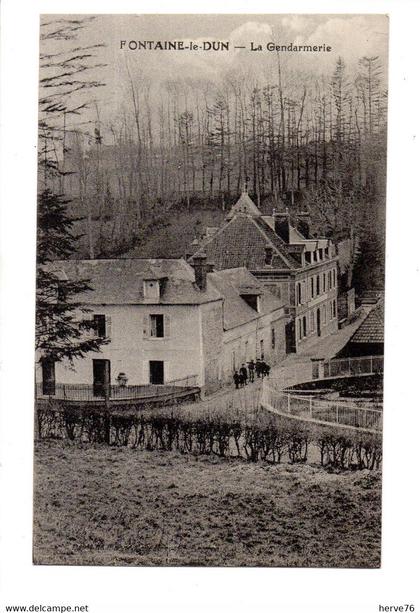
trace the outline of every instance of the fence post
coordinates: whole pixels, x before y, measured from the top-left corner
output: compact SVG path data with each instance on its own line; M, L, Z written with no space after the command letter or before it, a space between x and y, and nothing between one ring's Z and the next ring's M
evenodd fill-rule
M110 385L105 383L104 412L104 420L105 440L106 444L110 445L111 439L110 430L111 432L111 425L110 402Z
M288 413L290 413L290 394L287 394L287 405Z
M311 419L313 417L312 406L312 398L314 397L310 396L309 399L309 414Z

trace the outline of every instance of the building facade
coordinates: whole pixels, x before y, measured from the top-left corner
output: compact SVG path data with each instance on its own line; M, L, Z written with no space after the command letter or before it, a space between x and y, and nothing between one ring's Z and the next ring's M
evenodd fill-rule
M263 356L273 364L284 357L284 340L287 317L282 303L269 292L244 268L214 272L204 257L197 257L191 266L181 259L152 260L145 259L93 260L55 262L53 266L57 273L70 279L89 279L93 290L77 298L90 313L79 313L80 319L93 319L96 335L109 339L99 352L91 352L71 364L65 361L54 364L39 360L37 364L37 381L53 383L92 385L100 393L105 385L116 384L123 378L127 385L161 385L185 381L209 392L231 381L234 370L243 362Z
M245 267L285 305L289 318L286 334L287 352L300 351L309 339L316 337L322 337L335 332L338 328L338 271L336 250L332 241L326 238L312 237L310 233L308 213L299 213L293 221L287 209L282 212L273 211L271 216L263 215L252 201L245 191L226 217L226 223L209 237L205 238L190 256L190 261L198 254L205 254L214 264L216 269L221 270L239 266Z

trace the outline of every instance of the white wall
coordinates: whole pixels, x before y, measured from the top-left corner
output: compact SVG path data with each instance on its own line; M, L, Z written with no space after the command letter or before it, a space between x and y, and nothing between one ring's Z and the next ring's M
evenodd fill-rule
M128 376L128 385L145 384L149 383L149 360L164 360L165 381L181 378L190 375L202 375L202 361L200 347L199 322L199 310L198 306L178 305L114 305L92 307L92 314L104 314L111 323L111 342L103 347L99 353L91 352L82 359L75 361L72 369L69 364L64 362L56 364L56 381L60 383L82 383L93 384L93 359L109 359L111 363L111 383L115 383L116 378L121 371ZM144 317L152 314L169 315L170 327L169 337L159 338L144 337ZM41 381L40 368L36 380Z

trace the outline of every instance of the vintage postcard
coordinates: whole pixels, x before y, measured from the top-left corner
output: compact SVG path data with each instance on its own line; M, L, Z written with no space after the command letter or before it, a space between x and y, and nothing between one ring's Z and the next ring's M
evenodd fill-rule
M36 565L197 566L376 568L381 566L381 499L383 407L385 220L387 140L388 17L374 14L264 15L46 15L41 16L39 91L33 561Z

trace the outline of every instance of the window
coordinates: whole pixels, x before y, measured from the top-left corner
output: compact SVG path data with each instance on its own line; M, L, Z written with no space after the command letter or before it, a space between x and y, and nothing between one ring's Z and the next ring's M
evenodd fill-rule
M311 277L311 298L314 298L314 279L315 278Z
M264 359L264 341L262 338L260 341L260 355L261 359Z
M336 285L336 269L333 269L332 274L333 272L333 286L335 289Z
M317 275L316 280L316 295L319 296L320 294L320 279L319 275Z
M300 319L298 321L298 337L300 341L302 338L302 323Z
M333 300L333 317L336 318L336 300Z
M106 331L106 319L105 315L101 314L94 314L93 317L95 335L101 338L105 338L107 336Z
M241 294L241 298L252 308L259 313L261 309L261 296L257 294L251 294L247 293L247 294L243 293L245 294Z
M332 284L331 269L328 273L328 290L331 290Z
M164 337L164 316L161 314L151 314L150 317L150 337L160 338Z
M302 303L302 290L301 283L297 283L297 303L298 305Z
M271 346L273 350L275 349L275 345L276 341L275 336L275 330L273 327L271 330Z
M303 337L306 337L307 335L307 325L306 316L304 316L302 320L303 324Z
M325 294L326 290L326 273L323 273L323 291Z

